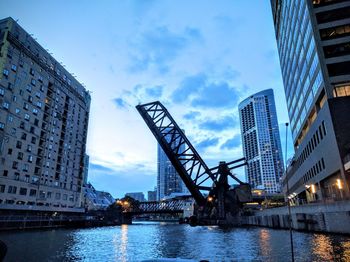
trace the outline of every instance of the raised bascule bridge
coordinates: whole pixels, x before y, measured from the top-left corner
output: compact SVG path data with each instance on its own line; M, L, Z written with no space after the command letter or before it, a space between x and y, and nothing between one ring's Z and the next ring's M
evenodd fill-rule
M223 224L240 225L241 219L242 204L252 201L251 188L249 184L243 182L231 173L232 170L246 165L245 157L229 162L221 161L218 166L211 168L208 167L184 133L167 110L159 101L136 106L138 111L153 134L188 189L195 202L194 219L200 224ZM124 210L129 213L149 213L153 207L159 207L152 212L161 212L161 207L166 208L160 201L158 204L150 204L142 203L132 209ZM228 182L231 177L237 184L231 187Z

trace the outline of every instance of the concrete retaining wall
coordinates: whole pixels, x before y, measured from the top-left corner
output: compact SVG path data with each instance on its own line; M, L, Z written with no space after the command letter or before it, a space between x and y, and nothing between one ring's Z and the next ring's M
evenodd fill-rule
M338 202L324 204L313 204L301 206L295 206L291 207L292 228L296 230L314 231L321 232L337 233L350 234L350 201L344 201ZM268 209L256 212L254 216L250 216L244 217L244 224L285 229L289 228L289 223L288 207L279 207L281 208Z

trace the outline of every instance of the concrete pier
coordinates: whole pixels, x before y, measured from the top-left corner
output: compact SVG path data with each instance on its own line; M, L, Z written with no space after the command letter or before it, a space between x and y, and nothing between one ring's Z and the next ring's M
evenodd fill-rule
M340 201L329 203L318 203L299 206L292 206L291 208L292 228L296 230L310 231L334 233L350 234L350 200L345 201ZM244 219L244 224L251 225L285 229L289 228L289 223L288 206L258 211L252 216L246 216Z

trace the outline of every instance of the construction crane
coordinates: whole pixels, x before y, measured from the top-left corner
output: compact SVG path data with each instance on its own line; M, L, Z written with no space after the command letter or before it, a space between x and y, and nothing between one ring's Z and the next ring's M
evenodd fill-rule
M199 221L226 221L231 224L236 224L239 217L240 208L243 203L251 201L251 189L249 184L243 182L229 171L246 165L245 157L227 163L222 161L215 168L209 168L206 164L167 110L159 101L149 103L136 106L136 108L155 137L193 197L197 205L196 214ZM239 183L233 189L229 187L228 180L229 176ZM208 193L203 195L203 191Z

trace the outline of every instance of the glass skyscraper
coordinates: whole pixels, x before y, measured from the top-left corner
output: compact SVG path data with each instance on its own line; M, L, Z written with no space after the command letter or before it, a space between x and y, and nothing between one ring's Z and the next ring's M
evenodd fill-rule
M272 89L268 89L250 96L239 104L239 109L240 121L243 149L247 164L245 169L246 173L246 178L253 188L262 189L269 193L276 193L280 192L280 179L284 171L283 166L283 162L278 124L274 96Z
M349 174L350 132L348 132L350 116L350 21L350 1L332 0L294 0L285 1L271 0L273 17L288 110L295 151L295 155L287 170L287 174L284 180L284 190L298 203L330 198L341 198L349 193ZM287 192L287 180L291 191Z
M182 180L165 153L158 143L158 148L157 152L158 156L157 167L157 200L160 200L174 193L186 193L187 189Z

